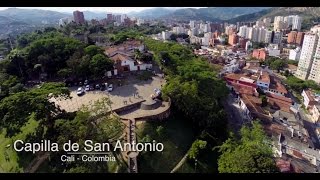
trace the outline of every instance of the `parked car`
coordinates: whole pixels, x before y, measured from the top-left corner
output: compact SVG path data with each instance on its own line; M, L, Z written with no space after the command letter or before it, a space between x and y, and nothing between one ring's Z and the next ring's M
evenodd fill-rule
M96 88L97 90L100 89L100 85L98 84L96 84L95 86L95 90Z
M88 79L87 81L86 79L84 82L84 85L88 85L89 83Z
M94 90L94 86L92 85L89 86L90 91L93 90Z
M88 85L85 86L85 91L90 91L90 86Z
M108 87L108 91L110 92L113 91L113 84L110 84Z
M84 89L81 87L80 86L77 90L77 95L80 96L84 94Z
M104 83L101 83L100 88L101 91L104 91L106 87Z

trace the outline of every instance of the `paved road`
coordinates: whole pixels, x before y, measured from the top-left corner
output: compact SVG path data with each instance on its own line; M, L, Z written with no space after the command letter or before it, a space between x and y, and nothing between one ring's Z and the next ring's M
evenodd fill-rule
M305 114L303 110L299 109L299 113L303 121L304 128L308 131L309 135L312 140L312 141L314 144L315 148L320 149L320 143L318 137L316 133L315 124L313 123L312 122Z
M302 109L299 108L299 114L302 120L304 128L307 130L310 137L313 143L315 148L320 149L320 142L316 133L315 125L309 118ZM296 105L299 107L302 106L299 103L299 101L289 90L288 93L289 98L291 98L295 104ZM285 84L282 78L277 76L277 74L273 73L277 78L278 79L283 83L281 84Z

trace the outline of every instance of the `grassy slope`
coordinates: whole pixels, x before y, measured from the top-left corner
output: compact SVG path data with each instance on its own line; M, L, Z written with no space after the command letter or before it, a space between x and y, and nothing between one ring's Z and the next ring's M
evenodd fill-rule
M166 172L170 172L175 166L183 157L190 147L194 139L194 135L192 131L192 127L186 122L182 119L175 118L171 117L164 122L146 122L142 124L138 125L137 129L138 141L140 141L144 136L148 134L153 139L164 144L164 152L148 152L139 155L138 160L139 166L139 172L146 172L150 173L155 172L165 173ZM157 136L156 129L159 125L163 126L165 130L165 136L163 139Z
M2 131L0 135L0 172L22 172L24 168L20 165L24 165L31 161L32 156L24 158L19 160L19 158L17 152L13 149L13 145L14 141L20 139L20 140L24 140L28 134L33 133L38 125L38 122L36 121L32 118L31 118L25 126L21 128L21 133L20 133L15 136L11 138L5 138L6 132L7 131L3 130ZM12 145L8 148L7 146L8 144ZM19 164L19 161L20 161L21 164ZM6 158L7 155L7 160Z

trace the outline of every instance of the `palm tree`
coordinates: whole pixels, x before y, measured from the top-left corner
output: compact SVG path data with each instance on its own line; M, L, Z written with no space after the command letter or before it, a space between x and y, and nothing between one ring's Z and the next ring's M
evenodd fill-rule
M139 49L135 49L134 52L136 61L137 59L141 59L142 55L142 54Z

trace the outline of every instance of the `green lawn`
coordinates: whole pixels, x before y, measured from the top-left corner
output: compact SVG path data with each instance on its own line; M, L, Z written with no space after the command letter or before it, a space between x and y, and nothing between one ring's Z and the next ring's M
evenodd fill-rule
M163 152L144 152L138 156L138 168L139 172L143 172L147 173L158 172L163 173L170 172L183 157L189 149L191 145L194 140L194 134L192 130L192 126L187 122L182 119L171 117L165 121L161 122L146 122L142 124L138 125L136 130L139 142L147 133L153 139L164 144L164 148ZM165 136L161 139L157 134L156 130L159 125L164 127Z
M23 170L23 166L28 164L28 162L31 162L32 156L28 157L24 157L23 159L19 159L19 157L16 151L14 150L13 145L14 141L20 139L20 140L24 140L28 134L33 133L38 124L39 123L32 118L31 118L25 126L21 128L21 133L20 133L15 136L11 138L7 138L5 137L6 133L6 131L4 128L0 134L0 172L22 172ZM10 145L10 147L6 146Z

